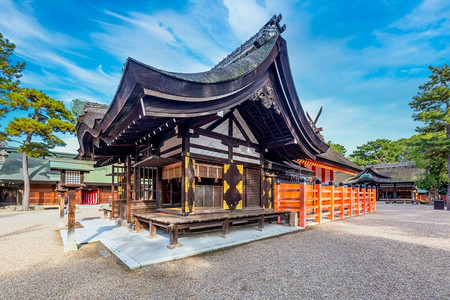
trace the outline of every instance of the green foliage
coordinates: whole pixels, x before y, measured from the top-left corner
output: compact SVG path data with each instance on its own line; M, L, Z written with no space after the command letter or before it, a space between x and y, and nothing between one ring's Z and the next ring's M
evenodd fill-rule
M75 132L75 127L71 113L67 110L62 102L53 99L41 91L25 88L8 95L9 101L8 105L14 109L25 111L29 113L28 117L14 118L8 125L6 129L6 135L16 137L25 137L25 143L19 148L19 152L24 152L29 156L36 157L48 154L48 150L58 146L64 146L65 142L54 134L57 133ZM31 142L32 137L39 137L44 143Z
M448 178L446 172L446 157L440 144L443 140L435 133L429 133L425 134L416 135L410 138L410 148L411 158L415 163L416 167L426 170L420 175L419 179L416 183L419 188L428 190L434 200L438 198L438 193L440 188L448 183ZM443 135L442 131L439 135Z
M397 162L408 161L409 157L408 152L404 150L407 148L408 141L405 139L401 139L396 141L392 141L387 139L378 139L374 141L369 141L361 146L358 146L356 150L350 155L352 161L361 166L372 164L381 163L393 163Z
M423 126L415 128L419 135L415 137L412 149L417 163L423 167L426 171L421 178L418 184L421 187L429 190L433 198L437 200L438 191L442 186L447 185L447 198L450 198L450 186L448 186L450 179L450 76L450 69L447 64L441 67L429 67L431 74L429 77L429 81L419 87L419 92L408 105L415 111L413 117L415 121L423 122Z
M410 107L416 112L413 115L414 120L424 122L425 126L415 129L420 133L431 133L445 131L450 123L450 107L449 103L450 99L450 69L447 64L441 67L434 67L430 66L429 68L432 73L429 77L429 81L423 85L419 86L419 91L417 95L413 97L413 101L409 103Z
M16 46L7 39L0 33L0 118L12 109L7 105L8 101L8 96L10 93L18 90L20 82L19 79L22 75L21 73L25 66L25 63L17 62L14 65L11 61L10 57L12 54ZM0 133L1 137L5 139L4 133Z
M345 156L347 151L345 147L345 146L340 144L334 143L332 141L328 141L327 144L339 153L344 156Z
M15 46L6 39L0 33L0 118L12 110L22 111L24 114L28 113L27 117L23 116L14 118L7 126L5 132L0 132L0 140L11 140L11 137L20 137L23 141L18 141L23 144L19 147L18 152L24 153L22 166L23 172L23 197L22 202L23 210L29 210L29 204L30 182L28 171L28 156L35 157L43 156L49 154L49 150L57 146L62 146L66 145L64 141L55 135L58 133L75 132L75 127L73 118L70 111L67 110L62 102L51 98L41 91L33 89L20 87L19 79L24 66L23 62L12 65L9 57L13 54ZM33 137L41 140L40 142L32 141Z

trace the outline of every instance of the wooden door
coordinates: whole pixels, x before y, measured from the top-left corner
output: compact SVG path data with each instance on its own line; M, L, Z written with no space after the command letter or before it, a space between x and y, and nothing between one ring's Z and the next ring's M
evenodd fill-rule
M245 191L246 207L261 207L261 170L257 169L245 168Z

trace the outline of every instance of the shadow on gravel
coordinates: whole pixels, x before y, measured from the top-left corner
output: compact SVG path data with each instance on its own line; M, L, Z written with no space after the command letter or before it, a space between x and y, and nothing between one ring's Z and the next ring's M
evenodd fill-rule
M21 234L28 233L41 230L42 226L30 226L30 227L15 231L10 232L6 234L0 235L0 240L4 239L9 236L17 235Z
M6 213L0 212L0 219L5 218L11 217L22 214L20 213Z
M92 220L97 219L101 219L101 217L87 217L85 218L84 218L80 221Z

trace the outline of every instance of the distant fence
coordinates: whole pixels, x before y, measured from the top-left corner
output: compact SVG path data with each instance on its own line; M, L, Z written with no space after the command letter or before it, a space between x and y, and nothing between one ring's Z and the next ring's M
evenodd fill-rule
M306 182L295 183L280 183L275 185L275 211L293 211L298 213L299 223L299 227L306 227L308 219L313 220L318 223L322 223L324 219L333 221L338 218L342 219L344 218L376 211L376 202L377 192L375 187L360 185L343 185L341 182L337 187L332 181L328 184L323 184L318 179L314 185Z

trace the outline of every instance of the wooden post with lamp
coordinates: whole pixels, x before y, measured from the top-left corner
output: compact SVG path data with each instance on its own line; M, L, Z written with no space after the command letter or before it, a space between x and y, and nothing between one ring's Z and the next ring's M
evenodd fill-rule
M84 173L93 170L93 162L87 161L78 161L56 160L57 159L50 161L50 166L51 170L60 170L60 183L58 188L61 190L66 190L68 193L68 214L67 235L67 239L64 252L79 250L75 241L75 212L76 190L85 187L84 180Z

